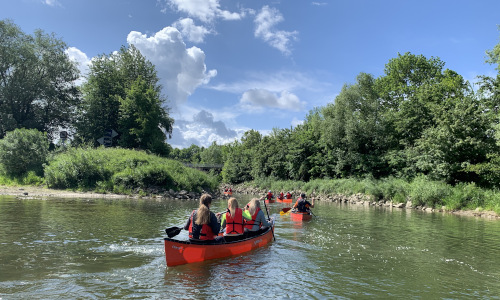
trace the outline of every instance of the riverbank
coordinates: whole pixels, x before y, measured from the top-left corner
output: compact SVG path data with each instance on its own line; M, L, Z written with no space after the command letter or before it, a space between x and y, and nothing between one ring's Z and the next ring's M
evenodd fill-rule
M130 194L101 193L90 191L85 192L79 191L66 190L52 189L41 186L0 186L0 195L7 195L14 196L20 199L55 198L169 198L185 200L197 200L202 194L184 191L175 192L172 190L162 193L140 194L139 193L128 195Z
M359 193L351 195L335 194L324 194L318 193L311 195L307 195L309 200L314 197L316 201L321 201L330 202L348 205L382 206L397 209L410 209L421 210L430 213L447 213L461 216L485 218L488 219L500 219L500 216L496 212L478 209L474 210L450 210L445 207L435 208L423 206L413 205L412 201L396 203L392 201L382 200L375 201L373 196ZM234 193L245 194L266 195L268 191L254 187L243 185L230 186ZM295 200L302 191L292 191L290 192ZM220 191L221 193L226 186L221 186Z
M199 194L185 191L175 192L171 191L166 194L151 194L146 196L137 194L131 195L107 193L86 192L66 190L51 189L39 186L0 186L0 195L8 195L17 197L19 199L69 198L108 198L112 199L123 198L170 198L188 200L195 200L199 198ZM375 201L368 195L358 194L348 196L339 194L318 194L313 195L316 201L320 201L331 202L348 205L356 205L379 206L390 207L396 209L413 209L431 213L448 213L461 216L485 218L488 219L500 219L499 215L493 211L475 210L448 210L444 207L438 208L415 206L409 200L405 203L395 203L383 200ZM268 192L259 188L244 186L231 186L235 194L245 194L264 195ZM301 191L289 191L294 195L294 200ZM221 186L218 195L223 195L224 186Z

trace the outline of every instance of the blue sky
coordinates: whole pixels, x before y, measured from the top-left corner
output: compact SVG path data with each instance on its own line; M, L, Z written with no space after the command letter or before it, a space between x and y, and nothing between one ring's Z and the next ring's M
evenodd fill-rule
M52 33L67 43L69 56L79 63L82 72L95 55L112 53L123 45L134 44L156 67L175 122L173 136L168 142L174 147L183 148L191 145L208 146L214 141L221 144L239 139L246 130L254 129L266 134L274 128L289 128L302 122L310 110L333 102L344 84L354 83L359 72L369 73L377 77L383 75L385 64L399 53L409 52L429 57L439 57L446 66L473 83L477 75L496 75L495 66L485 64L485 51L490 50L499 42L500 0L385 1L365 0L324 1L290 0L274 1L240 0L0 0L0 19L10 19L27 34L39 29Z

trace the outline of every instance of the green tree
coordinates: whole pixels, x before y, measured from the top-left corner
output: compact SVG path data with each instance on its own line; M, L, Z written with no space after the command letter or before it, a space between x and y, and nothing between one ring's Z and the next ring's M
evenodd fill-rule
M139 145L159 154L163 154L167 146L160 146L172 132L173 121L169 116L165 98L161 97L161 86L154 65L143 56L138 49L132 45L128 47L122 47L119 52L108 55L102 55L93 60L86 83L82 86L83 96L82 104L79 108L79 115L75 125L77 130L76 137L77 144L88 140L98 146L97 140L102 137L107 129L115 129L121 134L119 143L122 147L133 148ZM140 102L152 109L148 111L143 110L134 116L140 119L133 120L131 109L138 106ZM139 96L140 91L147 91L147 95ZM157 126L162 133L160 135ZM152 136L148 135L153 132Z
M160 97L157 92L139 76L127 90L127 94L125 99L119 98L120 102L118 125L118 129L121 134L119 141L119 145L125 148L136 148L145 150L148 149L157 154L165 156L169 153L169 148L165 142L165 128L170 128L172 121L165 110L161 108Z
M205 164L218 164L222 165L224 163L224 159L223 146L218 144L214 141L209 147L202 150L200 154L200 163Z
M321 142L326 145L325 162L326 169L323 173L329 176L336 177L360 176L371 174L377 177L387 174L387 164L383 161L383 157L388 147L386 138L385 125L378 96L375 87L375 80L372 75L362 73L357 76L356 83L352 85L345 85L335 100L334 104L327 105L323 110L325 120L322 132Z
M20 176L25 174L30 171L34 171L37 175L42 176L43 174L43 165L46 161L49 150L49 142L47 135L35 129L16 129L13 131L7 132L4 138L0 140L0 163L3 167L4 172L9 175L16 176Z
M36 129L43 132L47 132L50 139L54 138L55 134L62 128L67 128L74 117L74 111L80 100L75 81L79 76L78 70L65 53L66 44L52 34L47 34L40 30L35 31L33 35L26 35L15 24L8 20L0 20L0 139L8 132L18 128Z

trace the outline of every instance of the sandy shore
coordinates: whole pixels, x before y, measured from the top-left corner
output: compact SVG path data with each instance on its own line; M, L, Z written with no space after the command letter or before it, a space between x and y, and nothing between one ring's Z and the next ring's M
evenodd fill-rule
M9 195L18 197L29 198L47 198L51 197L66 198L135 198L132 196L106 193L106 194L91 192L81 192L77 191L61 190L51 189L43 187L25 186L0 186L0 195Z

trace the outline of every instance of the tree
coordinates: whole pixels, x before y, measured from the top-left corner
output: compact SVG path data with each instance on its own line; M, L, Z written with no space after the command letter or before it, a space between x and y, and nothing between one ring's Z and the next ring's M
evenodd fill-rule
M60 128L68 128L74 116L74 111L80 100L75 81L79 76L78 70L65 53L66 44L52 34L47 34L40 30L35 31L33 35L26 35L14 24L10 21L3 19L0 23L0 139L8 132L18 128L36 129L43 132L47 132L50 139L53 139Z
M125 99L119 98L120 104L119 110L118 129L121 134L119 141L119 145L125 148L129 148L148 149L155 153L165 156L169 153L168 145L164 142L165 138L164 128L170 128L172 122L165 110L161 108L160 98L157 91L146 84L146 81L139 76L132 84L132 85L127 91L127 95Z
M30 171L34 171L37 175L42 176L43 174L43 164L46 162L49 150L49 140L47 139L47 135L35 129L16 129L13 131L7 132L4 138L0 140L0 163L3 167L4 172L9 175L16 176L20 176L25 174Z
M335 100L334 104L327 105L323 110L325 120L322 132L321 143L326 145L325 166L325 175L336 177L363 176L369 173L377 177L387 174L387 165L383 160L383 156L388 147L387 136L379 99L378 95L375 89L375 80L372 75L362 73L357 76L356 84L350 85L345 85Z
M98 146L97 140L102 137L105 131L109 129L116 129L120 135L118 142L120 146L127 148L139 148L163 155L168 147L163 144L172 131L173 120L169 116L165 98L161 97L161 86L154 65L143 56L138 49L132 45L128 47L121 47L120 51L109 55L102 55L93 60L86 83L82 86L83 94L83 100L79 110L79 115L75 125L77 132L77 143L89 141ZM138 112L131 111L145 104L149 109L142 109ZM147 94L141 95L142 91Z

